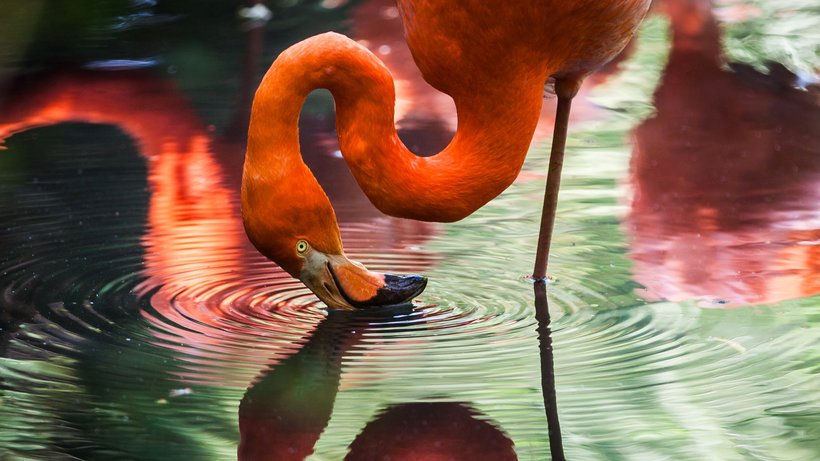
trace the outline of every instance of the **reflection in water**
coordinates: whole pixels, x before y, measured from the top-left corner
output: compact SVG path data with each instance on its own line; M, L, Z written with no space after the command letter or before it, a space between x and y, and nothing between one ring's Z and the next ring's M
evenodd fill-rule
M279 461L302 460L313 452L313 447L330 419L341 376L343 358L367 330L367 320L362 313L329 311L327 317L319 323L309 340L298 352L265 371L246 392L239 407L239 426L241 439L238 450L238 460L257 461L264 460Z
M646 298L678 301L699 298L710 301L704 305L768 303L820 293L820 130L820 113L815 94L793 88L795 77L778 64L772 64L770 75L763 75L744 65L734 65L728 70L723 67L719 25L713 16L711 2L704 0L668 0L662 4L670 18L673 30L672 51L661 83L655 94L656 115L636 129L631 181L635 191L629 222L633 236L631 245L636 280L646 287Z
M148 70L113 71L65 71L28 78L17 85L0 118L0 138L42 126L75 121L116 126L132 138L146 161L151 192L148 214L148 229L142 240L146 249L145 274L148 278L141 291L146 293L157 288L155 308L161 309L162 300L173 296L180 288L216 282L221 271L228 267L239 267L243 239L236 215L234 193L223 185L221 167L212 154L214 143L212 136L170 81L158 78ZM202 238L209 235L220 235L218 239ZM176 313L168 311L167 316L174 319Z
M551 322L547 297L545 280L535 280L533 284L534 289L535 311L538 322L538 334L541 364L541 384L547 420L551 457L552 461L565 461L560 425L557 408L554 359L553 358L552 333L550 327Z
M352 443L345 461L375 461L388 459L398 461L513 461L518 459L511 440L500 430L467 405L452 402L394 404L387 408L365 427Z
M405 321L395 319L409 315L406 308L384 312L358 311L354 312L330 311L300 350L277 365L269 367L247 390L239 407L240 444L238 460L301 461L314 452L314 446L330 420L341 377L343 360L350 355L350 350L359 346L362 338L369 335L372 325L377 324L382 328L406 327ZM439 460L504 461L517 459L511 440L493 425L487 422L476 412L463 404L450 402L408 403L388 407L366 425L350 446L346 460L359 461L388 459L398 461L430 461Z

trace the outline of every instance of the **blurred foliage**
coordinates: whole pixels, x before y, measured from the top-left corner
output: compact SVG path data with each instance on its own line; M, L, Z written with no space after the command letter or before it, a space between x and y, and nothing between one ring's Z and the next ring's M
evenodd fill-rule
M620 144L624 142L623 135L641 121L651 116L655 110L652 100L653 93L665 68L670 44L669 23L665 17L651 14L642 24L636 39L638 51L632 53L628 60L619 64L619 70L602 84L593 88L590 97L591 101L611 111L606 122L593 122L587 125L589 129L577 135L585 139L580 140L581 145L586 145L593 141L585 138L587 133L602 135L602 131L610 134L611 143Z
M815 0L793 0L776 2L767 0L716 0L718 16L722 21L725 33L724 47L729 60L752 65L761 71L766 72L768 62L777 62L784 65L799 76L813 75L815 79L820 71L820 4Z
M4 4L0 20L0 102L2 102L2 83L11 76L16 69L18 63L27 52L30 42L35 39L41 10L43 6L43 0L9 0Z
M22 67L39 66L51 63L80 62L94 57L111 47L116 23L129 14L136 14L139 9L131 0L74 0L70 1L52 0L4 0L2 8L4 14L0 15L0 46L8 50L1 56L8 57L11 51L21 55L21 61L17 63L6 61L4 67L16 64Z
M0 104L3 99L4 88L12 77L31 71L58 67L96 65L151 66L176 81L205 119L218 126L224 125L232 114L224 108L234 102L241 85L248 26L237 17L237 11L247 3L235 0L73 0L4 0L0 10ZM357 2L343 2L337 7L325 7L320 0L276 0L267 2L274 16L264 27L264 48L258 57L256 72L258 81L277 54L292 43L327 30L345 31L342 24L346 11ZM325 96L319 104L323 107L330 107Z

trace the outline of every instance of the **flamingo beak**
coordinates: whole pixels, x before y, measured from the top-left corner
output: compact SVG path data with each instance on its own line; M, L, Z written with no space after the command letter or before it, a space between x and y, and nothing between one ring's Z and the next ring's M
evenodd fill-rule
M409 302L423 291L427 283L427 279L419 275L400 276L369 271L360 263L350 260L345 255L327 255L315 250L305 261L299 278L324 302L332 309L350 310L371 307L381 307L405 304Z

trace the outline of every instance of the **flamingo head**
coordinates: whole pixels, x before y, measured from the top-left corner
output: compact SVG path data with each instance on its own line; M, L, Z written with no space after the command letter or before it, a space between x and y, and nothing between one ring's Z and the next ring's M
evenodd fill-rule
M417 275L401 276L370 271L363 264L350 260L344 253L334 214L328 204L316 206L296 205L291 201L280 202L273 208L261 213L262 208L254 205L253 194L248 192L243 209L243 219L247 235L259 251L268 258L275 262L292 276L300 280L330 308L348 310L369 307L397 305L407 303L422 292L426 286L427 278Z
M297 240L296 250L302 260L298 278L331 308L342 309L352 309L373 306L387 306L407 303L422 292L426 286L427 278L417 275L409 275L405 276L372 272L360 263L349 259L343 253L335 254L324 253L314 248L305 240Z

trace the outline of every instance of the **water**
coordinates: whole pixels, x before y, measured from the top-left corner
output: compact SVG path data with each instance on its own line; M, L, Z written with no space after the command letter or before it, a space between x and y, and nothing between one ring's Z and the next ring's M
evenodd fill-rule
M753 2L727 2L692 13L690 1L661 3L625 57L593 78L575 104L545 304L527 275L531 269L554 101L550 98L524 171L511 189L466 220L445 226L386 218L368 204L337 155L329 96L318 93L303 113L303 149L338 213L347 252L374 269L426 273L431 283L413 307L382 312L328 313L310 292L257 253L245 239L237 204L247 104L264 65L287 44L328 27L345 30L381 54L400 82L398 122L407 144L424 154L445 146L455 127L450 103L424 86L407 59L389 2L279 5L266 29L246 29L233 20L233 3L201 11L179 2L87 2L101 7L83 22L65 21L57 32L80 29L82 39L62 46L60 68L54 65L53 37L35 28L3 38L0 131L7 147L0 160L0 459L219 459L312 459L421 459L425 446L465 459L550 459L545 405L550 369L554 367L558 413L567 459L634 460L812 460L820 458L820 389L817 385L820 300L820 144L816 87L799 88L817 66L803 50L812 45L809 23L820 17L796 3L762 22L771 7ZM718 40L726 42L732 66L720 65ZM38 12L20 8L18 30ZM684 28L694 16L702 27Z

